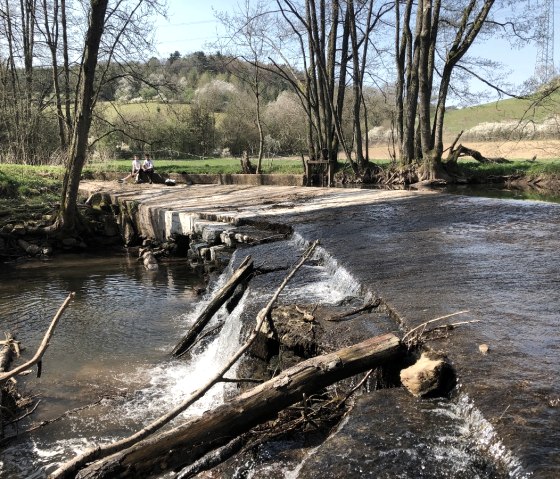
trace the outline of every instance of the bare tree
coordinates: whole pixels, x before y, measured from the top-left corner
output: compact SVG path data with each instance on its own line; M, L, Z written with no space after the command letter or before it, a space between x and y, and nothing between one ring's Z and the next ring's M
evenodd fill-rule
M226 14L218 14L219 19L226 29L227 35L221 46L225 47L227 66L228 70L248 87L254 98L254 105L255 125L258 131L258 153L256 170L257 174L261 172L264 150L265 136L262 115L262 90L263 86L261 65L265 58L265 37L264 32L267 27L266 18L267 4L261 0L257 1L252 7L250 0L245 0L232 15Z
M479 36L496 35L498 31L509 32L512 38L520 38L520 32L526 31L527 26L522 24L528 19L500 21L490 16L496 0L467 0L462 2L439 0L401 0L395 2L396 25L395 44L396 72L396 131L401 164L409 165L418 160L421 164L420 179L449 178L442 159L444 127L446 104L456 69L461 67L465 72L470 70L461 63ZM506 2L511 10L516 5ZM415 21L414 34L410 26ZM470 74L477 75L471 69Z
M141 48L150 41L141 25L147 13L160 10L162 4L156 0L146 0L116 1L113 7L108 0L90 0L87 30L85 34L84 47L79 75L72 132L63 186L60 209L55 222L49 229L72 233L81 227L76 203L81 174L87 158L89 136L94 110L101 87L109 78L112 63L120 60L133 48ZM98 62L101 55L104 62Z

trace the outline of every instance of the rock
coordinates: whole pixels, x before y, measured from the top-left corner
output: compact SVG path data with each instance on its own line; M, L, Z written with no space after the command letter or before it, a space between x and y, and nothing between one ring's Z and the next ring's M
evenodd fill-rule
M148 251L143 254L143 262L144 266L147 270L154 271L158 269L159 268L157 260L153 253L150 251Z
M62 239L62 243L64 247L73 247L77 245L78 243L77 239L69 237L70 238L66 238Z
M26 253L32 256L39 255L37 254L41 253L41 249L38 245L32 244L30 244L26 250Z
M41 252L42 255L47 256L51 256L53 252L53 248L50 246L43 246Z
M209 247L209 244L204 242L201 242L197 243L192 243L191 242L190 247L194 254L198 256L202 256L201 250Z
M27 250L30 245L31 244L22 239L18 239L17 242L18 246L22 249L27 252Z
M129 217L123 217L122 228L122 234L125 246L133 245L137 237L133 224Z
M117 236L119 233L118 227L114 220L108 216L104 218L103 231L103 235L109 237Z
M424 352L416 363L400 372L400 378L403 385L411 394L417 397L434 397L447 396L455 384L455 375L452 366L444 356Z
M221 239L221 234L223 226L221 226L218 228L214 226L208 226L203 228L202 233L202 240L212 245L219 243Z
M485 355L487 354L489 350L489 346L488 345L483 343L479 345L479 350L481 353L481 354Z
M11 232L13 234L22 236L26 234L26 229L24 225L22 224L18 224L14 226Z

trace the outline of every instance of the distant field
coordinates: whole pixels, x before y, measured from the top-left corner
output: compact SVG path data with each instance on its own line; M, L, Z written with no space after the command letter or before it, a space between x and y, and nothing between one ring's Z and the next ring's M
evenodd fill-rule
M119 113L125 115L139 115L159 112L162 114L173 114L182 113L189 110L190 106L186 104L169 104L154 102L134 103L100 102L96 107L98 112L104 112L109 120L115 120Z
M560 158L560 140L541 140L537 141L507 141L479 142L463 141L462 143L470 148L480 151L484 155L490 157L502 157L512 160L527 160L532 158L536 155L538 160L554 160ZM390 159L388 149L386 145L380 144L370 147L369 152L371 158L386 160Z
M560 92L556 92L545 100L538 101L534 98L526 99L518 99L512 98L457 110L450 110L446 111L445 122L445 131L451 135L456 135L462 130L467 130L481 123L490 122L501 122L510 120L523 121L533 121L539 123L560 113Z

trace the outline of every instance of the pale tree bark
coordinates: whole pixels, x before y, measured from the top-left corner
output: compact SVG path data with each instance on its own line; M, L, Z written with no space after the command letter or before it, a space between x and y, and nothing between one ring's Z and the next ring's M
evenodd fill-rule
M446 28L453 28L454 33L452 42L447 45L442 42L440 46L438 32L443 28L441 18L443 5L442 0L418 0L416 12L416 25L414 35L410 31L412 0L407 0L403 15L400 10L400 2L396 1L396 9L397 28L395 42L397 72L396 93L396 128L401 164L408 165L416 160L422 162L421 179L432 179L448 176L442 163L443 145L443 129L446 101L453 72L458 63L471 46L483 27L495 0L476 1L470 0L464 4L459 21L445 21ZM436 109L432 111L431 99L436 90L438 97ZM440 77L439 85L435 81L436 75ZM443 60L436 66L438 56ZM438 51L438 46L444 53Z

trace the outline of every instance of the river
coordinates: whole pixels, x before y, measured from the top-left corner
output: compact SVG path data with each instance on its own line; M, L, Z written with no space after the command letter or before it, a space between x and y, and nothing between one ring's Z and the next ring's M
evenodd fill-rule
M337 305L366 291L380 295L396 310L407 328L449 312L469 309L465 319L479 321L430 346L446 350L458 369L460 384L451 400L422 402L407 396L400 388L359 396L353 411L324 444L305 449L303 458L288 454L299 446L286 440L262 446L248 461L230 464L221 477L314 478L320 469L323 479L352 477L453 478L552 478L560 476L559 386L557 380L560 349L558 339L560 261L557 254L560 231L559 206L551 204L428 194L418 198L389 199L374 205L333 208L282 217L297 231L292 240L249 249L259 265L287 266L300 254L305 243L320 237L322 245L315 261L303 269L281 300ZM0 477L44 477L46 471L91 444L123 436L178 402L238 346L240 332L284 275L278 272L272 281L259 276L216 339L191 362L171 361L167 354L210 296L199 298L195 291L202 281L179 266L162 267L156 274L144 271L134 258L77 258L43 264L31 263L2 272L0 287L0 316L7 329L13 329L26 347L32 348L69 290L76 290L78 296L66 313L44 361L42 379L27 378L22 384L43 399L33 422L55 417L67 410L109 396L101 405L71 415L11 445L0 456ZM370 335L399 330L398 325L382 315L366 331ZM196 414L222 400L227 391L219 387L191 413ZM477 351L480 343L490 344L490 353L484 357ZM244 252L238 250L233 261L239 263Z

